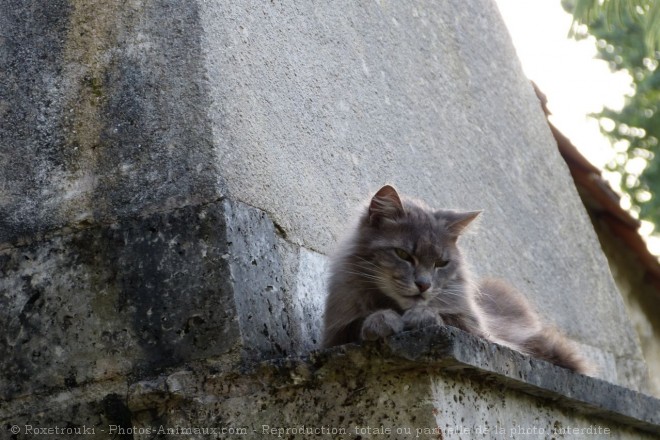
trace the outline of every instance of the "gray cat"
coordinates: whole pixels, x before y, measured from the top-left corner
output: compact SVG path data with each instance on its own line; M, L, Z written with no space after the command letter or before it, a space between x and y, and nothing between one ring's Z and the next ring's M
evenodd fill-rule
M592 370L570 341L553 328L545 325L523 296L503 281L491 279L476 284L471 279L457 244L458 239L468 225L479 215L481 211L463 212L444 210L432 210L409 200L402 201L394 188L388 185L380 189L373 197L368 208L360 220L355 234L332 263L324 321L324 346L329 347L345 343L381 339L404 330L444 324L453 326L478 336L584 374L589 374Z

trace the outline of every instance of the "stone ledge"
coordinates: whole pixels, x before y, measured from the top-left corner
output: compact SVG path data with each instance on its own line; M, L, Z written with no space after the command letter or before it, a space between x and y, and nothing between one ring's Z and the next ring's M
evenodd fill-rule
M381 343L352 344L312 353L307 357L270 360L253 366L246 374L259 377L259 382L274 388L283 388L333 380L352 371L363 370L362 373L406 370L435 371L470 377L489 384L495 384L548 401L552 405L570 409L586 416L593 416L622 425L660 435L660 400L650 396L595 378L575 373L547 362L529 357L503 346L487 342L453 327L433 327L399 334Z
M241 369L227 369L221 358L195 360L153 378L136 382L128 387L107 385L85 387L71 406L62 394L46 397L30 396L25 402L15 401L0 412L0 420L6 425L49 425L94 426L102 439L113 438L106 430L109 425L133 426L143 430L154 426L187 427L241 428L247 434L240 438L263 438L263 426L284 429L301 426L343 429L350 434L357 427L411 428L413 434L399 438L413 438L415 428L438 429L450 438L471 438L487 429L491 438L550 438L546 435L531 436L523 430L549 430L570 427L605 429L609 432L594 438L653 439L660 433L660 400L601 380L576 374L548 363L530 358L504 347L489 343L452 327L435 327L400 334L381 343L353 344L311 352L308 356L280 358L250 364ZM457 429L463 430L460 436L453 435ZM135 439L153 438L146 434ZM362 438L384 438L366 435Z
M440 365L449 370L464 370L532 395L553 401L587 415L592 415L617 421L622 424L655 433L660 433L660 399L595 378L578 374L544 361L529 357L508 348L482 340L453 327L436 327L401 334L391 338L382 345L384 352L393 357L399 357L429 367Z

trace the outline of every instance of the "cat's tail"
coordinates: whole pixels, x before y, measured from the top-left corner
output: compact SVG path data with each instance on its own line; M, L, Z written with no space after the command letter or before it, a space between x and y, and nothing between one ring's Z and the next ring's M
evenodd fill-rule
M531 356L546 360L561 367L566 368L585 375L593 376L596 372L596 368L581 355L573 342L554 328L550 327L545 327L543 331L529 338L523 345L523 350Z
M596 369L580 353L575 343L565 336L555 328L544 323L525 297L511 286L501 280L495 279L486 279L479 283L479 293L477 301L485 316L488 337L495 342L507 346L530 356L542 359L582 374L595 375Z

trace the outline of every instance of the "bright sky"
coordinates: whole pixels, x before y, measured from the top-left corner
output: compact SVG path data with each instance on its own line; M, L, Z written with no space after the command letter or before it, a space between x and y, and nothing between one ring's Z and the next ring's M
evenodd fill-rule
M529 78L535 81L548 99L548 106L553 115L550 119L581 151L597 167L601 168L614 157L609 141L600 134L598 121L586 115L599 111L602 107L621 108L625 94L631 90L631 81L628 75L623 73L613 74L605 61L593 59L597 54L593 38L578 42L567 37L572 21L572 16L564 11L559 0L496 0L512 38L525 72Z
M548 108L552 113L551 120L595 166L602 169L614 156L614 151L609 141L600 132L599 123L587 115L601 110L604 106L615 109L622 108L626 94L632 91L631 78L625 73L612 73L605 61L594 59L597 53L593 37L579 42L567 37L573 17L564 11L559 0L495 0L506 23L526 75L537 84L548 99ZM659 235L649 236L653 231L653 224L643 221L640 232L646 239L652 253L660 256L660 239ZM617 191L620 186L620 175L604 171L603 176L610 181L611 186ZM621 204L625 207L630 206L630 200L623 196Z
M599 123L587 115L600 111L604 106L618 110L623 106L625 94L632 92L631 78L625 73L612 73L605 61L594 59L597 53L593 37L579 42L567 37L573 20L572 16L564 11L559 0L495 0L506 23L526 75L535 82L548 99L548 108L552 113L551 120L561 132L568 136L581 153L601 170L614 156L614 151L609 141L600 132ZM647 236L653 231L653 225L643 221L640 233L646 237L650 250L656 255L660 254L660 238ZM615 190L619 189L620 175L604 171L603 175ZM625 196L622 200L622 206L630 205Z

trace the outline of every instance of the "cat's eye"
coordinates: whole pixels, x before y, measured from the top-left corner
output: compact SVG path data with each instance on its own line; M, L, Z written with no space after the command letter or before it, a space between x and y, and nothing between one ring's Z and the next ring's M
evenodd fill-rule
M395 248L394 250L397 256L402 259L411 263L414 263L414 258L408 253L402 249L398 248Z
M435 268L442 268L446 267L449 263L449 260L441 259L435 261Z

